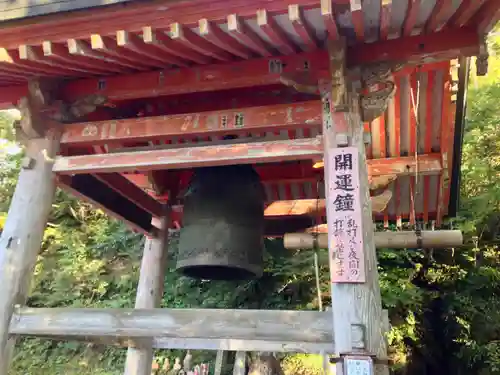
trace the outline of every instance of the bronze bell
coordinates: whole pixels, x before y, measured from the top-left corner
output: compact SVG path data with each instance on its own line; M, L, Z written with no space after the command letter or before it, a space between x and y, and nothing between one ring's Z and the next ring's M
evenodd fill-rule
M252 167L247 165L231 166L201 168L196 170L184 198L183 227L181 231L176 269L187 276L211 280L239 280L262 276L263 260L264 191L258 175Z

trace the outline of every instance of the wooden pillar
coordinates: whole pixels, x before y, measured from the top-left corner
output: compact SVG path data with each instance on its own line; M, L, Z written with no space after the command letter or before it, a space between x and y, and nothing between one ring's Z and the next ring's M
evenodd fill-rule
M57 133L50 131L45 137L26 140L26 153L15 191L9 210L7 219L0 240L0 375L7 375L8 369L16 340L8 335L9 326L14 306L24 304L28 294L33 272L41 244L45 227L52 204L55 188L55 183L52 171L53 159L57 151L59 142Z
M386 359L387 350L384 338L383 319L376 258L369 186L363 135L363 126L359 112L360 105L358 91L361 85L348 79L345 70L345 44L343 40L336 42L330 41L328 46L330 58L331 80L323 80L320 84L323 106L323 130L328 232L329 258L332 282L332 304L335 350L336 374L350 375L356 373L352 365L359 366L364 370L358 373L383 375L388 374L387 366L378 365L373 368L372 356L381 359ZM345 155L352 155L353 167L350 172L345 169L348 163ZM359 355L359 362L353 363L354 355ZM353 173L347 178L340 177L349 173ZM349 195L354 201L346 200ZM340 147L346 147L341 152ZM355 269L356 264L361 268Z
M163 286L166 267L167 250L168 242L168 213L161 221L161 228L156 238L146 238L143 255L141 263L140 274L135 306L136 309L150 309L159 307L163 293ZM140 348L128 348L125 369L125 375L150 375L152 365L153 355L152 340L150 343L142 344Z
M233 375L245 375L246 369L246 352L244 351L237 351L235 357L235 361L233 369Z
M214 375L221 375L222 371L223 363L224 365L226 355L226 351L222 350L218 350L217 352L214 370Z

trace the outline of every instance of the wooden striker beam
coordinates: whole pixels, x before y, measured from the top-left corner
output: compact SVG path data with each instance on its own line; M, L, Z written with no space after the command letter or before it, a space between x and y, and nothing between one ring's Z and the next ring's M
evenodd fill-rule
M29 290L29 286L39 250L48 216L51 208L55 187L54 178L52 172L53 159L58 149L59 141L59 136L50 131L40 137L26 140L26 156L24 166L20 173L5 225L0 240L0 375L7 375L9 364L14 350L15 338L9 337L9 326L15 305L25 303ZM46 93L36 90L36 84L32 84L29 97L31 105L30 110L36 111L35 105L42 105ZM40 121L39 117L32 113L32 118L26 120ZM39 129L43 129L43 124L37 124Z
M159 307L163 293L163 287L166 265L168 238L168 230L167 226L169 222L168 216L161 219L159 235L153 238L146 238L141 265L139 282L135 305L135 309L150 309ZM149 342L145 342L140 348L129 347L127 354L124 375L151 375L151 365L153 358L153 343L151 339Z
M398 249L423 247L424 248L446 248L459 247L463 245L463 236L461 230L438 230L434 231L421 231L421 244L418 243L417 233L408 231L404 232L375 232L374 236L376 248L391 248ZM315 236L310 233L286 233L284 236L284 247L290 249L310 249L314 248ZM317 246L320 248L328 248L328 233L321 233L317 235Z

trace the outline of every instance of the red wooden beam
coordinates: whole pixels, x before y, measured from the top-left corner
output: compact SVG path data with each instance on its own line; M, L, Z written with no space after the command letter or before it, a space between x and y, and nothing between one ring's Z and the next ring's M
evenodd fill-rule
M42 48L39 46L34 46L20 45L18 49L19 59L32 66L33 67L40 67L43 69L47 68L68 76L80 76L89 72L85 69L71 66L71 65L50 60L45 58Z
M176 136L191 136L235 134L257 129L261 131L280 129L290 129L300 125L315 126L321 125L321 105L320 101L305 102L219 111L195 113L168 116L146 117L108 121L90 122L65 125L61 141L65 145L92 145L118 142L158 140Z
M261 30L267 35L274 45L281 53L286 55L295 53L295 48L294 46L272 16L268 14L268 13L265 9L257 10L257 23Z
M431 33L435 31L442 24L444 20L448 18L450 12L453 4L453 0L437 0L437 1L425 25L424 30L427 33Z
M362 0L350 0L350 8L352 19L352 24L353 22L356 38L359 42L363 42L365 38L364 15L363 17Z
M21 74L27 76L49 76L66 75L70 76L75 74L67 70L64 70L58 67L50 66L19 57L19 50L15 50L11 51L4 48L0 48L0 58L1 70L6 73Z
M44 59L61 65L66 67L73 66L86 72L86 74L97 75L105 75L113 73L121 73L127 70L105 61L99 62L87 57L83 55L79 55L71 54L68 49L67 42L63 44L56 44L49 41L44 41L42 45L44 57Z
M115 190L110 188L94 177L89 175L70 176L66 175L64 176L57 176L56 181L57 186L76 197L85 200L118 220L123 222L134 230L144 234L149 235L153 233L154 229L150 223L153 216L127 199L127 197L117 194Z
M325 27L328 33L328 38L332 40L337 40L340 36L335 18L335 16L331 0L321 0L321 13Z
M123 48L118 47L116 41L110 37L104 37L98 34L92 34L90 38L90 48L106 56L113 57L121 61L132 65L133 68L137 70L142 70L154 67L160 67L155 60L148 59L144 59L144 57L133 51L129 51ZM163 62L161 66L161 67L165 66Z
M417 20L420 2L420 0L408 0L408 5L405 18L402 29L402 37L406 37L411 36Z
M70 82L62 90L62 95L70 101L92 94L98 93L106 96L112 100L119 100L188 93L277 84L281 83L281 74L303 73L306 64L312 77L319 76L328 69L328 59L325 51L316 51L277 58L269 58L231 63L231 65L219 64L205 67L189 68L160 72L148 72L97 79L83 79ZM479 39L475 31L463 28L459 30L450 29L429 35L423 35L356 46L348 50L347 58L350 66L389 60L398 61L406 61L411 63L428 62L434 59L451 59L461 54L468 56L477 54L479 50Z
M145 59L151 60L160 66L165 67L166 64L176 65L182 67L189 66L186 62L174 55L165 51L158 49L153 45L147 43L143 43L143 40L138 36L125 30L119 30L116 34L117 45L122 48L140 55Z
M213 91L227 89L277 84L281 83L280 72L272 70L270 61L276 61L282 67L281 72L285 74L290 73L303 72L306 62L312 72L326 71L328 67L328 60L325 51L315 51L315 52L277 58L270 58L251 60L228 64L219 64L174 70L163 72L147 72L96 79L92 78L69 82L62 90L62 94L68 100L74 100L91 94L98 93L106 96L112 100L119 100L181 94L205 91Z
M418 35L405 38L401 38L357 46L348 50L347 57L348 65L358 65L372 63L380 61L402 61L410 63L416 63L425 61L427 63L434 60L449 60L461 55L466 56L472 56L479 53L479 45L477 32L469 28L463 28L461 29L450 29L427 35Z
M154 30L151 26L142 27L142 35L144 43L154 46L160 50L174 56L201 64L209 63L212 59L210 57L203 55L188 48L183 45L180 42L172 40L163 30Z
M452 28L457 28L461 27L466 24L469 20L476 12L482 5L486 0L463 0L458 8L448 21L446 26Z
M288 10L288 14L289 20L294 28L295 32L298 34L306 48L309 51L313 50L317 48L317 42L316 37L314 32L309 25L303 15L302 10L299 5L295 4L289 6Z
M476 13L467 23L468 26L475 28L480 35L486 35L500 19L500 0L487 0Z
M27 85L19 85L15 86L10 86L7 88L0 88L0 109L4 110L5 109L9 109L14 107L19 99L24 96L27 96L28 92Z
M395 157L380 159L371 159L366 161L369 168L369 173L371 176L386 175L394 174L399 176L410 175L414 175L417 169L420 175L437 175L442 171L441 156L439 153L434 153L430 154L418 155L418 167L414 156L400 157Z
M380 30L379 39L382 40L387 40L390 30L391 13L392 7L392 0L381 0L380 9Z
M212 23L206 19L201 19L199 22L199 29L200 35L213 44L222 50L224 50L236 56L246 59L250 58L252 56L252 52L228 34L223 31L216 25Z
M295 160L306 160L321 157L323 153L321 138L318 138L236 144L213 145L209 146L162 149L147 151L89 155L66 157L58 157L53 168L54 172L64 174L99 173L147 170L194 168L205 166L265 163Z
M232 60L232 55L222 50L195 33L190 28L186 27L179 23L173 23L170 27L170 36L172 40L177 41L186 47L196 51L201 54L207 55L215 59L223 61L228 61Z
M163 28L171 22L177 22L188 25L195 25L199 19L204 18L214 21L222 20L229 14L237 13L241 17L248 18L254 16L256 9L265 9L270 12L285 13L289 4L298 4L310 9L318 6L318 0L282 0L278 1L260 0L249 1L245 0L198 0L194 2L186 1L171 3L167 6L161 1L131 3L126 6L122 4L111 5L105 8L99 7L92 9L45 16L35 22L19 22L14 26L0 30L0 38L5 48L16 48L21 44L37 45L46 40L57 42L64 42L68 37L77 38L85 38L94 33L110 36L117 30L125 29L131 32L140 32L144 25Z
M236 14L230 14L227 18L228 32L236 39L244 45L261 55L267 57L272 55L270 51L269 46L251 29L246 25L244 21L239 18Z

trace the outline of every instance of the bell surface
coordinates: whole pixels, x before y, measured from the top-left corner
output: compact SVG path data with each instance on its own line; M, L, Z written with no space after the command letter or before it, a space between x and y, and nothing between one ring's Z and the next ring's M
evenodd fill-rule
M258 175L252 167L247 165L237 165L235 166L212 167L196 169L184 198L183 220L184 224L180 234L176 270L189 277L212 280L240 280L261 277L263 268L264 190Z

